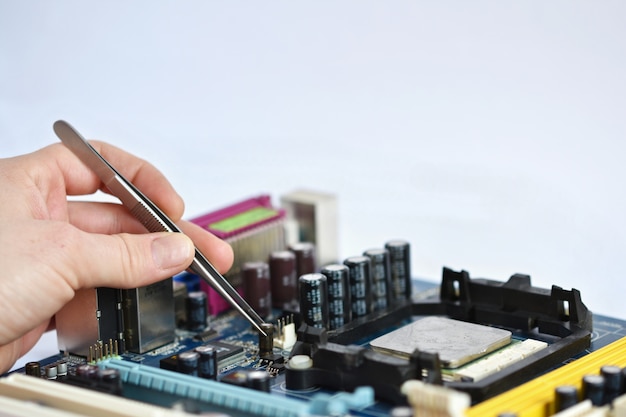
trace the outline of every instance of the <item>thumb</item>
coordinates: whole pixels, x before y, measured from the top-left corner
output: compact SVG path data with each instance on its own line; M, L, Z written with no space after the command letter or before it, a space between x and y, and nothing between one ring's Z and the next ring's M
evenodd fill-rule
M88 249L86 256L77 256L76 259L89 259L88 264L74 270L81 272L77 277L74 288L96 287L103 286L117 288L133 288L149 284L174 275L186 269L193 260L195 248L190 238L181 233L162 232L146 234L125 234L105 235L89 234L95 241L89 245L81 244L78 251L83 252Z

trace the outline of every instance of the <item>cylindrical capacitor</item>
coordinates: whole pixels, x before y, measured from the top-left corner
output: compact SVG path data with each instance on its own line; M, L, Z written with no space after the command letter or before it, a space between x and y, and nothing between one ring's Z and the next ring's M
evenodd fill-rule
M202 291L195 291L188 293L186 299L187 329L193 331L201 331L205 329L207 325L207 312L208 308L207 303L207 295Z
M199 346L194 350L199 354L198 367L198 376L201 378L216 380L219 372L218 369L217 353L216 349L210 346Z
M57 374L59 379L64 379L67 377L68 371L68 366L67 362L63 361L57 363Z
M349 284L349 270L347 266L339 264L330 264L321 269L321 273L326 276L327 280L329 315L329 329L334 330L343 326L351 321L351 302Z
M270 323L263 323L260 325L265 334L264 336L260 331L258 334L259 356L264 357L262 356L274 354L273 353L274 324Z
M75 371L76 375L77 376L90 379L97 379L99 376L99 368L95 365L86 364L82 364L82 365L77 366Z
M57 375L58 371L56 363L45 367L45 372L47 380L48 379L57 379Z
M393 288L393 298L397 301L406 300L410 300L412 290L411 273L410 244L403 240L393 240L385 243L385 249L389 250L391 274L391 280Z
M590 399L593 405L599 406L604 404L604 392L605 382L603 377L599 375L584 375L582 382L582 395L583 399Z
M41 376L41 366L39 362L28 362L25 366L25 374L30 376L34 376L40 378Z
M246 300L250 305L261 317L265 318L271 315L272 302L271 293L269 265L265 262L247 262L242 265L241 270L246 297Z
M559 412L577 404L578 402L578 392L576 387L571 385L563 385L555 388L555 412Z
M259 391L266 392L270 392L270 376L268 372L263 370L255 370L247 373L247 377L246 384L249 388Z
M349 274L349 281L351 304L352 319L362 317L372 312L370 259L365 256L355 256L344 259L344 265L348 266Z
M385 309L391 305L393 301L392 292L389 250L376 248L365 251L363 255L369 257L371 262L372 291L375 310L381 310Z
M177 359L177 371L184 374L188 374L193 376L197 376L198 374L199 359L200 357L199 353L195 351L189 351L178 354Z
M320 273L303 274L299 279L300 299L300 312L302 321L310 326L328 329L329 322L328 319L328 298L327 281L326 276Z
M310 242L298 242L289 246L289 250L295 254L296 264L296 276L299 277L303 275L316 272L316 257L315 253L316 249L314 244Z
M272 300L273 306L282 309L293 308L297 305L298 291L298 286L296 274L295 255L292 251L275 251L270 254L269 264L270 272Z
M605 384L604 401L605 403L609 403L613 401L617 396L621 395L623 388L623 379L622 370L620 367L611 365L606 365L601 367L600 373L604 379Z

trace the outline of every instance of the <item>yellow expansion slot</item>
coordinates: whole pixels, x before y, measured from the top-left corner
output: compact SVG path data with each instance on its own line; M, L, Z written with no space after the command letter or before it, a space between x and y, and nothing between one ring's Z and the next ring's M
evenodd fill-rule
M605 365L626 366L626 337L559 368L545 375L534 379L509 391L478 404L466 410L466 417L496 417L504 412L516 413L518 417L547 417L554 414L554 391L556 387L564 385L572 385L581 390L583 376L590 374L599 374L601 367Z

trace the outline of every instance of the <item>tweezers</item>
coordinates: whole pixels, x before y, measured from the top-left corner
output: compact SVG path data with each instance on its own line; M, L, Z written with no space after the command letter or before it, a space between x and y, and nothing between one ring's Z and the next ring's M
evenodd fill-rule
M56 134L65 145L84 163L96 173L108 190L122 202L129 209L130 213L142 223L149 232L173 232L182 233L178 226L155 204L136 187L123 176L86 141L81 134L65 121L59 120L54 123L53 128ZM268 336L261 326L265 322L232 286L215 268L196 246L194 260L188 269L204 280L247 320L252 324L261 335Z

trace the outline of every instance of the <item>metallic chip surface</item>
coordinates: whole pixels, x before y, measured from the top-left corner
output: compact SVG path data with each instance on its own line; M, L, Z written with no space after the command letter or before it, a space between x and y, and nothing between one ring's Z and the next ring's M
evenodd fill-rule
M423 318L403 327L372 340L370 344L374 350L408 358L415 349L426 352L438 353L443 366L447 368L456 368L508 344L511 342L511 332L506 330L472 323L465 322L443 317L432 316Z

